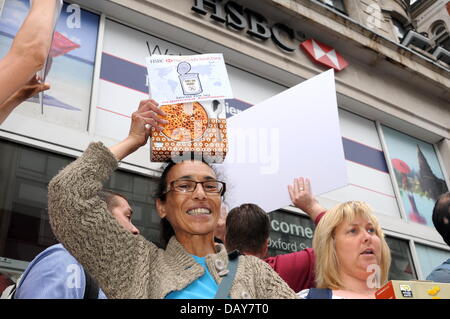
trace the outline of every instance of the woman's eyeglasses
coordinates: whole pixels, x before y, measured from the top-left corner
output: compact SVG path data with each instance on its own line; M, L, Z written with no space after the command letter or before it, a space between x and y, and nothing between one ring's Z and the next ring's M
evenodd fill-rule
M183 193L194 192L197 186L197 184L201 184L203 189L206 193L223 195L225 193L226 185L224 182L212 180L208 181L199 182L191 180L175 180L171 182L170 181L168 190L164 194L172 191L179 192Z

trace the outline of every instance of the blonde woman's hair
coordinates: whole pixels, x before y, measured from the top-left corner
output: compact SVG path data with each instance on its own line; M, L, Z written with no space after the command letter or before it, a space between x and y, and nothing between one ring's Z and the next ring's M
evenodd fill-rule
M371 222L375 230L375 234L380 238L381 247L380 280L381 285L387 282L391 258L390 250L384 237L384 234L376 218L373 214L370 208L366 203L357 201L349 201L336 206L324 215L317 226L314 234L313 243L313 247L316 257L315 271L316 273L316 288L343 289L344 287L339 276L339 263L335 248L335 229L343 222L352 222L356 217L361 217Z

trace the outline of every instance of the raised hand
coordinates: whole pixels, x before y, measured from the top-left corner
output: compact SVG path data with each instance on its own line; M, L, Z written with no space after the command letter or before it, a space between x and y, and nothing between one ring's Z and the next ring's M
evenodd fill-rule
M132 114L131 118L132 120L128 138L129 138L135 141L138 147L145 145L147 141L151 131L151 127L153 127L160 132L163 128L163 125L169 123L161 117L167 116L162 110L158 108L158 103L152 99L148 100L143 100L140 102L138 110Z
M162 110L158 108L158 103L152 99L147 100L143 100L140 102L138 110L132 114L130 129L127 138L115 145L109 148L117 160L121 160L141 147L146 144L150 135L152 126L160 132L163 128L162 126L169 122L161 118L167 115Z
M310 179L301 177L299 178L295 178L292 185L289 185L288 188L289 194L292 202L295 206L303 211L308 214L310 218L314 221L318 215L322 212L327 211L319 203L312 193Z
M35 75L21 88L18 90L11 96L2 104L0 106L0 123L2 123L4 119L6 119L9 114L20 104L24 101L31 97L32 97L41 92L49 89L50 85L47 83L41 83L39 77Z
M20 100L20 103L25 100L36 95L41 92L50 89L50 85L47 83L42 83L41 84L40 79L36 74L26 85L16 92L13 96L15 99Z

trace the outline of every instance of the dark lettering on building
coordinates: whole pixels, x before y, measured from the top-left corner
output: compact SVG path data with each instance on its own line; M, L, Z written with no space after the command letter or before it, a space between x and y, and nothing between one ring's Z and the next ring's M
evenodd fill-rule
M229 28L238 31L242 31L246 30L246 33L255 40L264 42L271 38L278 47L287 52L294 52L298 47L298 43L294 45L295 42L306 40L306 36L301 31L295 31L287 25L280 23L276 23L270 26L266 18L257 12L248 8L244 8L239 4L233 1L229 1L224 4L222 0L194 0L194 4L191 9L198 14L206 16L210 12L210 18L220 23L224 24Z

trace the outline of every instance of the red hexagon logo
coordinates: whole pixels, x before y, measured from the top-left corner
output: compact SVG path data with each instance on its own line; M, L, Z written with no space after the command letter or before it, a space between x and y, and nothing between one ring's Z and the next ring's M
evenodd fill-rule
M300 46L314 61L327 67L331 67L337 71L340 71L344 69L349 65L347 61L333 48L326 45L314 39L310 39L301 43Z

